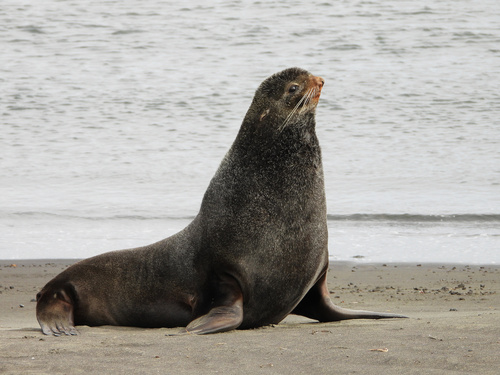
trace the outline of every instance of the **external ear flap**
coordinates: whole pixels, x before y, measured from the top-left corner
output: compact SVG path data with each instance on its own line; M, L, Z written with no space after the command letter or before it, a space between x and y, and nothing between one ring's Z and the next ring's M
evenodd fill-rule
M260 121L261 123L263 119L269 114L270 110L268 109L266 109L260 116Z

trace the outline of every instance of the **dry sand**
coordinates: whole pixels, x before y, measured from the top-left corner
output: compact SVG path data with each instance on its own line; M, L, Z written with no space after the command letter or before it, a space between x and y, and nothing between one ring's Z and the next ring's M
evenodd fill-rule
M500 266L486 266L393 264L377 265L333 264L328 278L334 303L349 308L396 312L408 315L411 319L377 320L357 320L319 324L305 318L290 316L284 322L272 327L202 336L166 336L179 329L143 329L124 327L78 327L80 335L73 337L50 337L42 335L35 317L35 295L46 282L74 261L0 261L0 373L11 374L156 374L385 374L500 374Z

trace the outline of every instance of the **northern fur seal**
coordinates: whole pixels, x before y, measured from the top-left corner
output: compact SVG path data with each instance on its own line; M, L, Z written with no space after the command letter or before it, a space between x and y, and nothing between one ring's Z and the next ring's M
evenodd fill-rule
M269 77L258 88L235 141L223 160L204 196L199 214L184 230L162 241L140 248L106 253L76 263L50 281L37 296L37 318L45 334L76 334L75 325L117 325L147 327L186 327L187 332L201 334L220 332L238 328L248 328L277 323L291 313L301 315L324 322L362 318L399 318L403 315L350 310L337 307L331 302L326 282L328 263L326 207L320 147L315 132L315 112L324 80L298 68L290 68Z

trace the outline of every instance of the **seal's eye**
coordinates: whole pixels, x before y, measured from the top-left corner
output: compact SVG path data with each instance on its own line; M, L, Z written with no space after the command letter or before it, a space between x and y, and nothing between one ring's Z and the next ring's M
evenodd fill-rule
M290 93L294 93L298 88L298 85L293 85L289 88L288 92Z

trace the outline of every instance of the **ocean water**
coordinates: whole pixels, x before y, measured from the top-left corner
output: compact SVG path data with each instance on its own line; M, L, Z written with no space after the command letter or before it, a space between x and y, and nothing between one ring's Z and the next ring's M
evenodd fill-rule
M107 251L149 244L173 234L189 223L198 211L204 191L234 139L257 86L268 76L287 67L299 66L323 77L326 82L317 110L317 132L322 146L328 208L330 259L363 262L453 262L500 265L500 8L496 0L468 1L272 1L171 2L167 1L71 1L49 0L26 2L4 0L0 6L0 182L0 259L46 258L82 258Z

